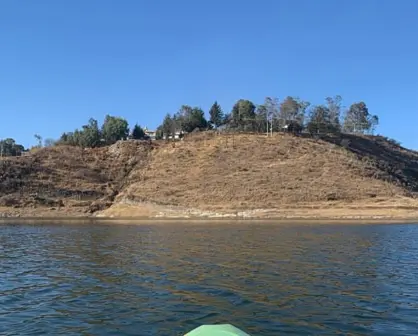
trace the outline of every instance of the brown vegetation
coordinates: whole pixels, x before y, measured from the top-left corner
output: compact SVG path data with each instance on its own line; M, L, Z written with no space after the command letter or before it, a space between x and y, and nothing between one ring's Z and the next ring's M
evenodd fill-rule
M292 215L297 216L297 209L318 209L312 212L318 213L321 209L358 207L367 204L369 210L382 204L387 208L391 204L398 209L406 203L409 212L416 210L415 197L418 191L418 154L392 143L381 137L345 135L321 139L304 138L281 134L276 134L272 137L248 134L220 135L213 132L191 134L182 141L172 142L122 141L108 147L84 150L76 147L59 147L45 148L26 157L0 160L0 205L13 214L38 213L47 209L66 215L99 213L107 208L103 215L136 215L155 216L164 214L164 209L193 209L194 214L205 211L213 213L232 213L242 211L259 211L263 209L292 210Z
M38 212L44 212L44 207L52 207L56 210L61 210L72 215L79 213L92 212L103 209L111 205L116 195L125 186L126 178L134 167L138 168L146 165L149 152L153 149L153 145L148 145L138 141L128 141L117 143L108 147L93 149L83 149L71 146L59 146L40 149L25 157L7 158L0 161L0 206L21 209L12 213L27 212L27 209L39 208Z

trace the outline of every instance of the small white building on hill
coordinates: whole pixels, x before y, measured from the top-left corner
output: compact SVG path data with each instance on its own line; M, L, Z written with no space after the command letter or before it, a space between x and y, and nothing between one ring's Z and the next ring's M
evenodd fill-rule
M144 127L144 133L152 140L156 140L156 131L154 130L150 130L146 127L145 129Z

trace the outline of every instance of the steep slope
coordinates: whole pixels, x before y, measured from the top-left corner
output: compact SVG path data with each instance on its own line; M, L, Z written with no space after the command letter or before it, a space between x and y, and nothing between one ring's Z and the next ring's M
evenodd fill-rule
M127 141L109 147L94 149L84 149L67 146L44 148L34 152L27 156L14 158L7 158L0 161L0 207L11 207L16 210L11 213L18 214L22 212L36 215L43 210L61 210L62 214L79 215L105 208L111 205L114 198L123 187L126 179L133 167L145 166L148 156L154 145L145 142Z

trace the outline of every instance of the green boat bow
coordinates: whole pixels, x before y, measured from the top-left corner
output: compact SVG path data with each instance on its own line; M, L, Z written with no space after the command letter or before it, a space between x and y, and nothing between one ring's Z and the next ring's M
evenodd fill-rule
M250 336L250 335L239 329L229 324L222 324L220 325L203 325L195 329L184 335L185 336Z

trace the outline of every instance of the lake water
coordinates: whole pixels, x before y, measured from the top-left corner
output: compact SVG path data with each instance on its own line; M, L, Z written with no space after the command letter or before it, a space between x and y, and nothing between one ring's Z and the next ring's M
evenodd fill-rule
M258 223L235 224L229 223L185 224L168 222L164 225L66 224L0 225L0 335L181 335L202 324L213 323L231 323L253 335L418 335L418 225L333 225L281 224L277 225Z

